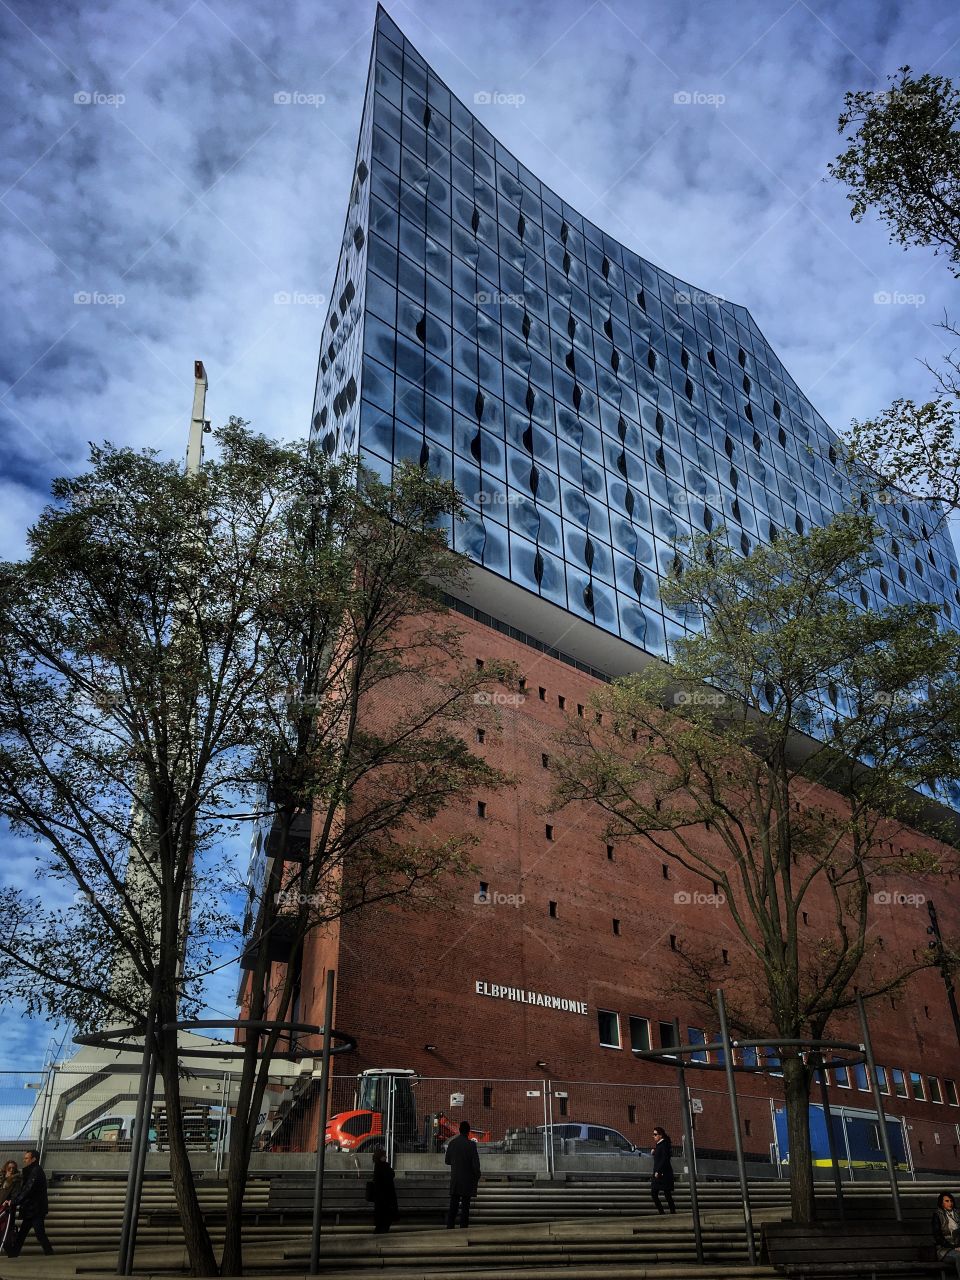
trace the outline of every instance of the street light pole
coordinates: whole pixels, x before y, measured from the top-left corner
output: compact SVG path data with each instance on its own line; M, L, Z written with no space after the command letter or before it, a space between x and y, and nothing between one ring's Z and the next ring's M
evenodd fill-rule
M702 1230L698 1195L695 1151L690 1111L690 1101L686 1083L683 1054L677 1054L677 1070L685 1153L687 1161L697 1263L702 1265L704 1261ZM681 1045L679 1019L673 1018L674 1041L677 1046Z
M864 1045L865 1063L878 1116L881 1142L887 1166L896 1222L903 1222L903 1216L894 1162L878 1080L870 1033L862 995L857 991L857 1004Z
M724 1061L739 1179L747 1237L748 1257L751 1266L755 1266L757 1261L751 1209L740 1125L740 1120L733 1064L733 1049L728 1027L723 990L717 989L717 1009L724 1055Z
M326 979L325 1008L323 1030L317 1147L314 1193L310 1267L309 1275L319 1275L319 1258L325 1160L325 1142L328 1105L328 1090L333 1014L335 972L329 968Z

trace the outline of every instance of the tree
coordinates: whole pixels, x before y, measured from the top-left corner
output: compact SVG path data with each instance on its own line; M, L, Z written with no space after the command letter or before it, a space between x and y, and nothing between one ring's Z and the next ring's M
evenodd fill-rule
M359 909L376 904L436 901L443 872L466 869L471 837L424 836L424 825L459 796L504 785L506 777L468 750L462 724L486 721L486 689L516 674L508 664L488 662L482 670L464 666L458 626L446 618L439 594L462 583L463 562L451 553L440 524L458 503L453 491L415 468L401 471L391 492L367 476L361 499L342 530L342 571L331 589L323 566L329 541L326 503L306 500L297 509L290 536L300 551L297 567L286 575L272 604L274 619L268 633L269 659L285 700L275 701L259 768L270 784L261 815L275 853L252 912L244 1011L250 1021L287 1019L293 1007L303 946L310 934ZM242 1266L241 1210L258 1115L269 1078L270 1059L283 1044L281 1032L240 1032L244 1048L237 1108L231 1136L223 1275L240 1275ZM282 926L285 941L283 964L271 964L270 934ZM307 824L310 835L294 849L295 832Z
M854 131L844 139L848 147L828 168L830 175L850 188L851 217L859 223L869 208L876 211L889 228L891 241L903 245L933 246L935 253L946 253L953 274L960 277L960 92L948 78L926 74L914 76L907 65L889 78L892 87L886 92L859 90L846 93L837 132Z
M6 960L2 1000L22 999L31 1012L65 1014L84 1029L118 1023L152 1031L169 1117L171 1173L193 1275L216 1274L216 1261L198 1204L180 1119L178 1038L169 1025L198 1011L215 941L238 933L238 922L221 904L235 886L218 850L240 807L260 806L269 787L274 811L288 814L316 797L329 816L339 812L363 781L366 827L334 850L353 853L364 874L304 927L374 900L427 896L440 871L464 865L467 842L408 838L395 785L416 777L425 795L411 799L411 813L434 811L475 780L493 788L502 780L449 729L460 705L505 672L462 668L440 594L457 587L463 564L446 546L440 514L458 510L453 488L412 469L397 475L392 489L303 445L274 444L234 420L215 435L221 453L192 477L154 453L95 447L87 474L54 482L53 503L30 532L27 559L0 567L0 810L14 829L39 841L41 874L76 888L79 903L72 911L48 910L40 899L9 889L0 903L0 952ZM381 725L358 724L357 690L368 693L376 677L429 670L427 632L448 667L414 715L408 708ZM298 662L317 703L289 704ZM241 1145L249 1147L249 1116L241 1110L235 1122ZM309 753L291 745L294 730L310 743ZM314 719L324 732L304 729Z
M937 525L951 512L960 511L960 387L958 383L957 394L944 390L934 400L920 404L910 399L900 398L872 419L852 421L847 463L860 472L867 471L864 482L883 502L900 502L904 496L930 504L932 525Z
M924 74L916 77L906 65L892 78L889 92L848 91L837 126L848 147L828 168L832 178L847 185L852 217L858 223L871 208L888 225L891 241L904 246L933 246L935 253L945 254L952 274L960 277L960 92L948 78ZM930 502L941 503L950 511L960 510L960 361L955 350L947 354L943 368L928 367L939 387L932 400L920 404L902 397L874 418L852 422L851 463L875 470L881 498L896 499L898 489ZM953 338L960 338L960 329L945 315L940 327Z
M869 928L873 881L889 870L935 870L946 850L935 841L950 829L931 828L918 787L935 788L954 776L960 711L956 666L960 637L939 627L933 606L900 606L881 613L863 612L851 603L873 558L874 526L863 517L847 515L805 537L785 536L742 559L722 546L721 534L695 540L681 569L661 590L666 603L701 628L675 643L670 668L657 664L615 682L595 697L601 721L575 720L564 736L557 765L557 803L597 804L608 816L610 837L638 839L720 889L726 913L748 962L729 985L731 1023L758 1038L821 1038L832 1017L850 1005L858 985L865 996L892 989L906 971L885 971ZM811 1069L796 1051L781 1050L790 1150L791 1201L794 1219L808 1222L814 1213L808 1113ZM905 864L890 844L899 827L923 822L933 832L929 851ZM814 948L803 944L803 910L816 896L831 920ZM693 955L701 980L720 985L720 973Z

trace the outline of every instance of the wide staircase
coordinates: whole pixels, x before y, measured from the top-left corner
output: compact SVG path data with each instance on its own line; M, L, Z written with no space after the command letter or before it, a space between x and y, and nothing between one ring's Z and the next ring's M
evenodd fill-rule
M697 1266L688 1184L677 1182L677 1216L658 1217L650 1204L648 1180L612 1175L572 1175L553 1183L523 1176L484 1179L466 1231L443 1229L447 1190L446 1177L428 1174L397 1177L401 1218L388 1236L373 1236L371 1208L364 1198L365 1178L335 1174L325 1180L322 1249L322 1273L360 1280L386 1273L398 1280L448 1280L461 1275L517 1280L556 1274L570 1280L635 1280L650 1273L663 1279L700 1276L745 1280L779 1274L767 1263L747 1265L746 1227L737 1181L703 1182L697 1187L703 1224L704 1267ZM307 1175L289 1173L250 1181L245 1202L244 1240L249 1273L302 1275L307 1271L313 1188ZM73 1251L78 1272L105 1269L104 1258L118 1245L125 1190L122 1180L86 1179L54 1180L47 1229L60 1255ZM182 1269L182 1237L169 1181L151 1179L145 1185L138 1230L138 1269L174 1275ZM761 1258L763 1226L789 1217L789 1191L787 1183L758 1179L750 1184L757 1254ZM892 1219L888 1189L881 1183L845 1184L845 1201L849 1217ZM940 1188L937 1183L908 1183L900 1186L906 1219L916 1224L918 1241ZM199 1197L216 1246L222 1240L226 1190L224 1182L199 1183ZM818 1185L818 1204L824 1217L836 1210L832 1185ZM31 1240L23 1258L36 1249Z

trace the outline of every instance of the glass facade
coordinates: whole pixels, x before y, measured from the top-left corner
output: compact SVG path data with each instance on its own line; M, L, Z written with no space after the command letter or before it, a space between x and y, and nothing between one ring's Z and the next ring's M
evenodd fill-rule
M744 553L784 531L805 532L856 502L871 507L842 465L840 441L793 381L745 308L700 291L646 261L590 223L526 169L442 83L381 8L378 14L354 179L337 276L324 331L313 419L314 435L331 454L358 450L364 463L388 478L395 461L410 459L456 482L469 514L454 532L455 547L485 569L651 654L665 656L687 623L659 600L658 582L676 560L678 539L723 526L731 546ZM941 603L945 626L960 617L960 576L950 535L938 512L907 500L874 506L884 534L876 566L860 586L858 603L866 610L909 598Z

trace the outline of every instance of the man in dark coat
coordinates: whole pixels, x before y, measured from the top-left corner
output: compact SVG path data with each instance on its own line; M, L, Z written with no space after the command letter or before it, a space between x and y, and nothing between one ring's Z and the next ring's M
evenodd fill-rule
M373 1172L370 1191L374 1210L375 1233L387 1233L398 1216L398 1204L395 1186L395 1176L394 1171L387 1161L385 1148L376 1148L373 1153Z
M671 1161L672 1151L671 1140L662 1127L653 1129L655 1144L652 1150L653 1164L653 1173L651 1181L651 1196L659 1214L663 1214L664 1210L660 1201L661 1192L665 1195L670 1214L677 1213L673 1199L674 1175Z
M27 1236L32 1229L45 1255L54 1253L45 1231L44 1222L48 1209L47 1180L41 1165L39 1151L31 1150L24 1154L21 1189L8 1202L17 1210L20 1220L18 1227L8 1250L8 1257L18 1257Z
M470 1123L463 1120L459 1126L459 1135L449 1141L444 1162L451 1167L449 1208L446 1225L448 1229L453 1229L459 1209L459 1224L462 1229L469 1225L470 1200L475 1195L481 1172L479 1154L476 1143L470 1138Z

